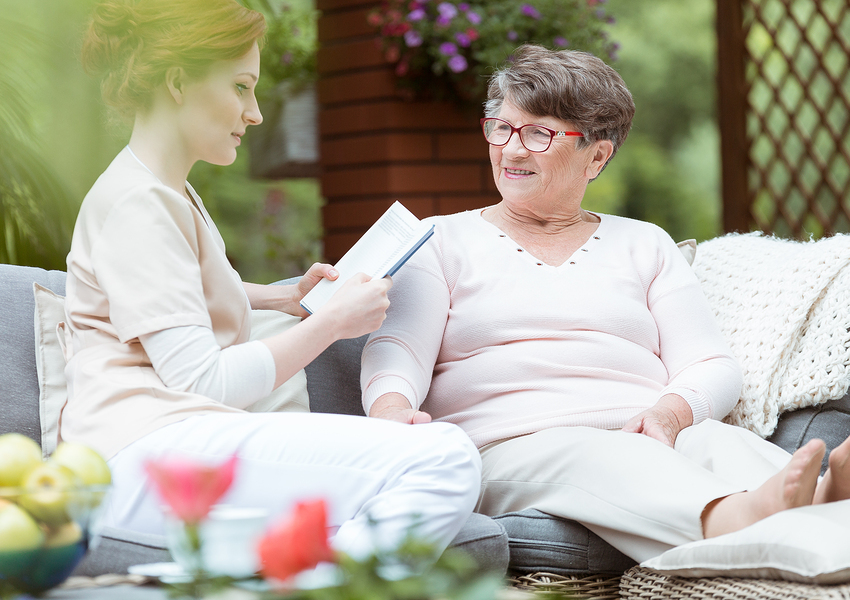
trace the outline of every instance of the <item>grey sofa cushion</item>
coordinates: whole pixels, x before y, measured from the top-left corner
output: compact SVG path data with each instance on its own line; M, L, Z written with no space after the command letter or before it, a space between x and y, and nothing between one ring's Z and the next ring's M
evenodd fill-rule
M535 509L527 509L522 511L507 513L492 518L506 529L510 547L510 570L517 573L548 572L563 576L594 574L620 574L637 564L634 560L623 554L582 525L574 521L555 518Z
M41 432L38 408L38 398L39 392L35 359L34 334L34 310L33 283L37 282L57 293L65 295L65 273L60 271L48 271L37 268L0 264L0 336L0 402L2 406L0 422L0 434L15 432L25 434L40 443Z
M850 435L850 392L842 398L829 401L821 405L784 413L780 417L776 431L767 439L791 453L812 439L818 438L825 441L828 451L824 457L821 472L825 472L828 465L829 450L837 446Z
M144 564L160 562L168 562L172 560L169 552L166 548L164 536L148 534L113 528L104 528L92 545L89 552L74 571L74 575L93 577L108 573L127 573L128 567L138 564Z

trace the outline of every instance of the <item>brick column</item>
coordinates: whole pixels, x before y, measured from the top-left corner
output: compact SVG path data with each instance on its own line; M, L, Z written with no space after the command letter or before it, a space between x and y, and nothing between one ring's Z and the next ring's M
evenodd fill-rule
M327 202L323 210L325 260L336 262L395 199L400 201L420 218L486 206L500 200L491 176L487 147L478 125L479 114L445 103L404 101L395 92L393 67L384 60L374 30L366 21L368 13L377 3L361 0L317 0L317 6L322 12L319 22L318 85L321 179L322 193Z

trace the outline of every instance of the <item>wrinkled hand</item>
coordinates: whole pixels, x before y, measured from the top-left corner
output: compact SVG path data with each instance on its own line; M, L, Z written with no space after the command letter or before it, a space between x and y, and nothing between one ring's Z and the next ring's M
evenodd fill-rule
M640 413L628 421L623 428L624 432L642 434L659 441L670 447L674 447L679 432L692 424L693 420L691 409L684 399L675 395L670 395L664 397L654 406Z
M374 331L380 327L386 317L386 312L389 305L387 294L393 281L388 277L374 281L364 273L357 273L342 285L326 304L316 314L323 313L326 318L332 319L335 334L338 339L355 338Z
M370 409L369 416L408 424L419 424L431 422L431 417L428 413L411 408L410 404L406 398L400 394L394 393L387 393L378 398Z

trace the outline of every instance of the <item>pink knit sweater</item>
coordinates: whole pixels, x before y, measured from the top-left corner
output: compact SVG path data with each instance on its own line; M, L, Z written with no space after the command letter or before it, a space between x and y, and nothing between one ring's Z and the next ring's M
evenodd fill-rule
M478 446L551 427L582 425L614 430L670 392L682 396L692 408L695 424L707 418L720 419L731 410L738 398L742 382L741 369L723 340L697 280L678 248L663 230L648 223L603 214L597 232L559 268L543 264L475 211L434 218L435 236L395 275L387 321L369 340L363 352L361 380L365 411L385 392L398 392L437 420L457 423Z

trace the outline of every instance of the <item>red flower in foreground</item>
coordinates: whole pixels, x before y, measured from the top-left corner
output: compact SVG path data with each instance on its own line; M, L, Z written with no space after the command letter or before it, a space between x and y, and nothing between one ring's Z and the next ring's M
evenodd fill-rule
M196 524L206 517L213 506L230 487L233 480L237 457L235 455L219 466L212 466L177 457L145 462L145 470L158 492L177 518L189 524Z
M299 502L291 515L272 527L259 542L258 551L264 575L283 581L304 570L312 568L322 561L334 561L334 555L328 543L327 530L327 514L324 500L319 499L311 502Z

